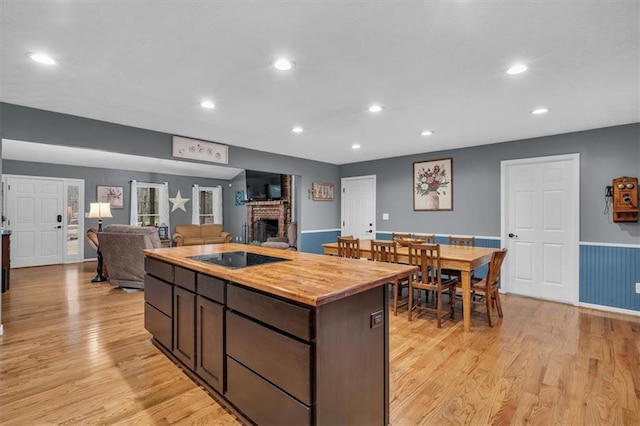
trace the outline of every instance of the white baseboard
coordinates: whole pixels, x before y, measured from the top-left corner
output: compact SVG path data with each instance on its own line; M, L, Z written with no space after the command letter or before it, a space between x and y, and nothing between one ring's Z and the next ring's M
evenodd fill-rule
M3 326L4 325L0 324L0 335L3 335Z
M625 309L607 306L587 303L579 303L578 306L586 308L610 312L618 313L635 316L640 316L640 311Z

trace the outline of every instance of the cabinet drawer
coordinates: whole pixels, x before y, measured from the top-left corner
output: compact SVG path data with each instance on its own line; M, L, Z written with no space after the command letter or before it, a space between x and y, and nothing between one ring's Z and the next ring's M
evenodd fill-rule
M224 303L224 281L218 278L217 278L202 274L198 274L197 279L198 292L197 293L207 298L220 303Z
M311 310L265 295L233 285L227 285L227 306L231 309L236 310L242 313L307 341L310 341L311 335Z
M153 306L168 316L172 317L173 286L150 275L145 274L144 291L145 301Z
M172 319L148 303L145 303L145 318L144 316L145 327L153 336L157 341L170 351L173 349L172 342Z
M196 292L196 273L191 270L176 266L175 269L175 276L174 283L192 292Z
M227 391L225 395L232 403L254 423L260 425L309 425L311 420L311 409L295 400L279 389L272 385L231 358L227 356Z
M155 276L168 282L173 283L174 279L174 266L169 264L149 257L145 257L145 271L150 274Z
M306 404L311 405L311 346L284 335L248 319L231 312L227 312L226 321L226 334L227 354L269 381Z

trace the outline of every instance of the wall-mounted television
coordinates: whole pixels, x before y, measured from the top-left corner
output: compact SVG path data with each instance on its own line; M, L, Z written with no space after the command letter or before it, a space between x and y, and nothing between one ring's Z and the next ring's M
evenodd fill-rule
M246 170L246 194L248 202L249 201L281 200L282 196L281 186L282 182L281 175L276 173L262 172L258 171Z

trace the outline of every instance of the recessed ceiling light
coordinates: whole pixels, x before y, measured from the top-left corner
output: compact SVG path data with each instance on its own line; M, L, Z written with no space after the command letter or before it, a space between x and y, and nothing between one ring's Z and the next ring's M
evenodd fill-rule
M299 126L296 126L292 128L292 132L295 133L301 133L303 132L303 128Z
M421 132L420 135L425 136L429 136L433 134L435 132L431 130L425 130Z
M211 109L215 108L215 104L211 101L209 100L205 100L200 103L200 106L207 109Z
M56 61L51 57L45 54L41 53L28 53L27 55L33 60L39 63L47 65L55 65Z
M368 109L369 112L378 113L376 112L381 112L384 108L382 105L376 104L372 104Z
M273 64L274 67L279 70L283 71L287 71L292 69L294 65L295 64L291 61L285 58L278 58Z
M527 71L528 67L526 64L524 64L518 63L520 64L515 64L509 68L506 72L507 74L512 75L519 74L524 72Z
M546 108L542 107L544 108L538 108L531 111L531 115L532 114L538 115L547 113L549 110L550 109Z
M352 147L352 149L360 149L360 145L358 144L353 144Z

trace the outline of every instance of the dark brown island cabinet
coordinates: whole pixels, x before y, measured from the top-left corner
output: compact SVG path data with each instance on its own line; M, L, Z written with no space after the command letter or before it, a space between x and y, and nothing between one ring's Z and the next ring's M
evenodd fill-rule
M234 270L190 260L191 255L202 250L181 247L145 250L145 327L152 335L152 342L190 377L205 387L216 400L230 409L244 422L262 425L335 425L339 424L385 425L389 422L388 295L385 283L410 273L412 267L375 265L372 272L362 261L299 253L277 254L288 257L286 262ZM235 244L223 244L215 250L250 250L273 255L273 249L256 248ZM315 265L322 271L331 270L325 278L309 269ZM349 275L354 280L353 286L346 285Z

